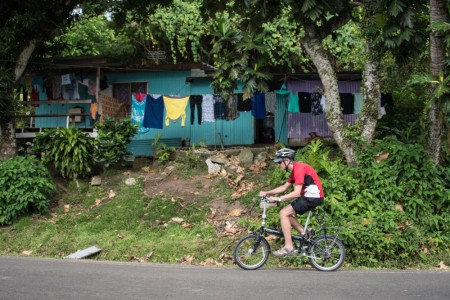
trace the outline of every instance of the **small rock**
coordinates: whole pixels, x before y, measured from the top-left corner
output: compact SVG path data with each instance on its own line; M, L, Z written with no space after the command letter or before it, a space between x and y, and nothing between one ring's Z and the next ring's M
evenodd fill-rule
M252 150L244 148L246 149L242 149L238 156L239 161L240 161L243 166L250 166L253 162L254 154L253 156Z
M91 185L93 186L97 186L101 185L101 177L99 176L93 176L91 180Z
M266 152L261 152L257 154L255 158L255 163L261 162L262 163L266 161L268 153Z
M210 156L210 160L214 163L221 164L221 165L225 165L228 161L228 159L223 157L212 156L211 158Z
M128 177L125 181L125 184L129 186L135 185L136 183L136 179L131 177L129 179Z
M110 190L108 196L109 199L113 199L116 195L114 191L112 190Z
M208 167L208 173L211 174L218 174L221 170L221 169L220 165L212 162L209 158L205 161Z
M184 222L184 219L182 218L177 217L173 217L171 220L176 223L180 224Z

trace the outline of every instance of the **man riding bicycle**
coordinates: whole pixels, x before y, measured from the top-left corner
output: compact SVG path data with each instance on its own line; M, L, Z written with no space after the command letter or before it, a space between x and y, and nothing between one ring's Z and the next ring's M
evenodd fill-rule
M280 217L281 225L285 241L285 247L273 252L274 256L285 256L294 255L294 248L292 240L291 227L295 228L300 234L304 234L304 230L296 218L296 214L301 215L319 205L323 203L324 193L322 188L322 184L315 170L309 164L294 161L295 154L295 150L284 148L279 150L275 153L275 157L273 161L279 164L282 169L291 172L290 176L285 184L268 191L261 191L259 195L274 195L284 193L290 186L294 185L293 191L287 194L277 197L272 196L268 198L272 201L285 201L294 200L280 211Z

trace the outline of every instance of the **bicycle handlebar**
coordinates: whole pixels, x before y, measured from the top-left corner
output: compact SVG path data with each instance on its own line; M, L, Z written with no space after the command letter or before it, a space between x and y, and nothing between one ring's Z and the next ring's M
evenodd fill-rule
M271 203L278 203L278 201L272 201L268 199L270 198L266 195L257 195L262 199L260 200L270 204Z

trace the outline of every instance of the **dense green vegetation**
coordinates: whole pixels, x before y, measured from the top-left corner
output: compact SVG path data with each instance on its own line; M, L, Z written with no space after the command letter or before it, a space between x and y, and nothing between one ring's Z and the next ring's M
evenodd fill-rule
M110 165L124 162L131 153L127 150L127 144L131 141L131 137L135 135L137 131L137 126L133 124L130 119L125 119L118 121L107 117L104 122L96 124L97 133L97 137L94 139L84 132L76 127L47 129L42 133L37 134L33 148L36 154L41 156L43 162L52 167L63 177L70 178L86 177L92 174L92 169L98 167L105 168Z
M36 256L61 257L81 248L86 248L94 244L98 245L104 250L95 259L126 260L146 262L179 262L199 264L232 264L231 251L239 235L222 235L211 215L211 204L219 198L226 205L232 205L232 189L221 177L210 179L213 186L206 188L196 178L206 176L206 166L198 155L190 151L172 161L163 158L164 165L154 165L148 160L138 167L131 170L112 168L102 174L103 182L101 186L90 186L87 180L78 180L78 186L69 180L68 192L54 193L54 202L49 208L49 213L18 218L14 224L0 229L1 254L20 254L24 251L29 251ZM442 261L446 265L450 264L449 238L450 222L446 216L450 213L450 168L448 160L443 166L435 165L427 158L421 144L402 142L393 135L364 146L358 154L358 166L350 168L345 163L339 150L315 142L297 151L297 159L313 165L322 177L327 199L319 211L326 211L328 225L341 226L340 234L347 248L346 267L426 268L435 266ZM286 174L268 162L268 166L260 173L248 169L244 172L246 180L254 184L254 189L242 195L239 200L248 214L239 216L238 225L246 230L252 230L259 226L260 212L256 195L264 187L277 185L286 179ZM187 201L181 197L164 193L148 194L144 193L146 175L149 168L158 173L173 165L172 178L192 178L195 201ZM269 265L290 266L300 266L302 261L291 259L278 260L272 259ZM278 207L268 212L268 226L279 226ZM138 184L130 186L124 184L124 175L138 179ZM226 180L234 181L240 175L229 173ZM176 223L172 218L182 218L182 222Z

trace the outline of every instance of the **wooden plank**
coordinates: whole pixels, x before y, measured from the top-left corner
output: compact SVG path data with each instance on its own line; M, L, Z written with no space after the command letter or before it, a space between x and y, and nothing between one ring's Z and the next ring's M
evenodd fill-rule
M70 113L72 114L66 113L68 114L38 114L20 115L15 115L14 118L26 118L31 117L35 118L44 117L58 117L77 116L90 116L90 113Z
M96 246L92 246L83 250L80 250L65 257L63 258L70 259L78 259L86 257L100 252L102 250Z
M51 104L91 104L93 100L89 99L81 99L79 100L46 100L26 101L21 102L25 105L32 105Z

